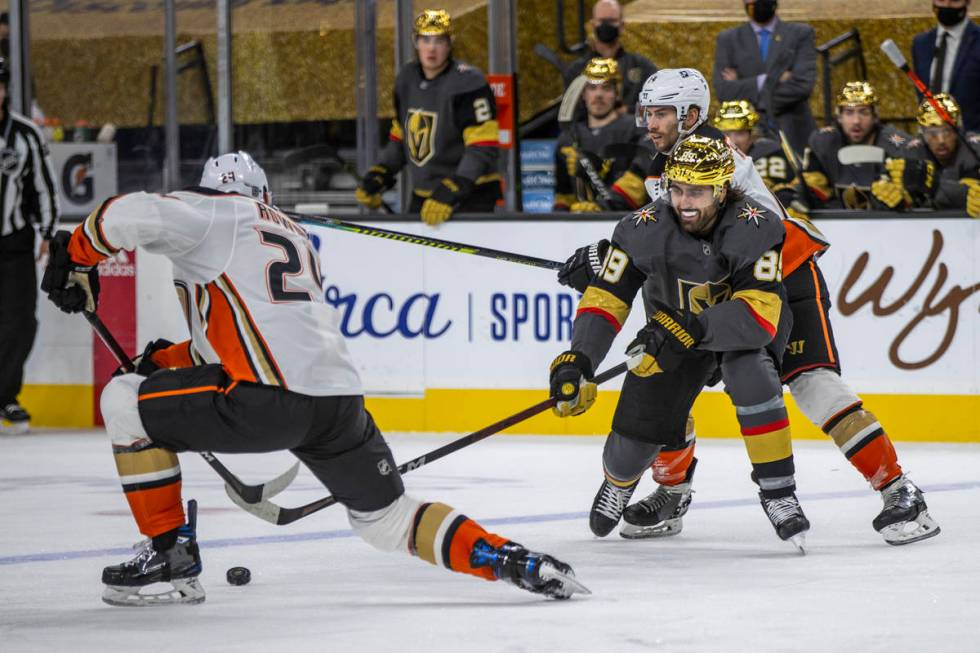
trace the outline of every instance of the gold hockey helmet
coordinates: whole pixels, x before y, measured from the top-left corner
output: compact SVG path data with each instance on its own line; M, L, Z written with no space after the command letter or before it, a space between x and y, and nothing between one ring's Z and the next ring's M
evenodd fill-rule
M751 131L759 121L760 117L751 103L746 100L735 100L722 103L713 119L713 126L722 131Z
M836 100L836 105L838 110L846 107L869 106L876 110L879 102L879 98L875 89L867 81L851 81L846 83L838 94Z
M415 21L412 35L416 38L420 36L446 36L452 39L452 23L450 14L445 10L440 9L438 10L427 9L418 15Z
M700 136L692 136L680 143L668 161L663 174L669 183L676 182L694 185L712 185L716 197L724 186L731 183L735 173L735 161L731 148L721 140Z
M918 108L916 118L919 125L923 127L934 127L943 126L947 124L928 100L923 100ZM955 123L960 124L961 120L961 111L959 106L953 97L946 93L940 93L935 95L936 100L950 116Z
M615 59L595 57L590 60L583 71L583 74L589 84L603 84L612 81L618 92L620 88L621 78L618 65Z

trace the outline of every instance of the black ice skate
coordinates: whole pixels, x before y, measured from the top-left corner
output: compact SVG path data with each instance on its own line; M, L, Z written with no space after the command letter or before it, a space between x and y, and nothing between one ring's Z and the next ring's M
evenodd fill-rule
M22 434L27 432L29 428L29 423L31 418L28 412L21 406L18 403L14 402L0 408L0 420L8 424L3 427L3 431L12 434Z
M621 537L629 539L641 539L673 536L679 534L683 527L682 517L687 513L693 494L692 486L693 475L697 462L695 457L689 468L684 482L674 486L659 485L657 490L638 502L627 507L623 514L624 525L620 531Z
M164 552L153 549L152 539L147 539L134 546L138 552L133 559L118 565L106 567L103 571L102 581L106 586L103 595L103 601L113 606L130 607L202 603L205 599L205 591L198 581L202 565L196 538L196 501L190 500L187 507L188 523L178 529L176 543ZM140 589L155 583L171 583L172 589L158 593L140 593Z
M889 545L902 545L917 542L940 534L940 527L929 515L922 493L913 482L903 475L882 489L881 493L884 504L883 510L873 521L873 526Z
M589 516L589 527L596 536L605 537L617 526L639 481L639 478L628 485L622 486L615 485L606 478L600 487L595 497Z
M803 512L795 493L788 496L773 499L764 497L760 491L760 500L763 507L778 536L783 540L791 543L798 549L800 553L805 555L805 532L809 530L810 524Z
M554 599L568 599L575 593L591 594L590 590L577 581L571 566L545 554L529 551L522 546L513 542L508 542L499 547L493 547L481 538L476 542L470 557L470 564L474 567L490 567L496 578L513 584L530 592L543 594Z

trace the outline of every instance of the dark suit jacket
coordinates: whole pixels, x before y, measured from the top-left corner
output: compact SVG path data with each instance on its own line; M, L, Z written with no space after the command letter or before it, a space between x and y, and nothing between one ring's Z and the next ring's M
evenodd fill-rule
M750 23L722 31L717 37L713 79L714 90L720 101L744 99L751 101L759 111L773 118L777 126L785 132L792 146L799 152L805 149L809 136L817 127L808 104L816 79L815 31L808 25L779 20L771 38L767 60L762 62L757 39ZM726 66L738 70L738 80L726 82L720 74ZM757 89L756 76L766 72L767 77L761 92ZM788 70L792 71L792 78L782 84L778 80L781 74Z
M980 131L980 26L970 20L966 27L957 54L952 73L952 82L950 86L950 93L961 107L964 128L968 131ZM914 36L911 50L913 69L927 87L930 83L930 72L934 56L937 28Z

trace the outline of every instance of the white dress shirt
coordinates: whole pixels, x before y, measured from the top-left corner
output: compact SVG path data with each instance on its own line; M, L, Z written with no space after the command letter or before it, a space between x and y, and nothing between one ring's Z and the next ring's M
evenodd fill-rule
M967 16L958 24L949 28L939 25L937 29L935 47L938 48L944 33L949 34L947 41L947 46L943 70L943 78L942 91L948 93L951 85L953 71L959 46L962 42L963 37L969 17ZM932 80L936 74L936 59L934 57L930 70L930 80Z

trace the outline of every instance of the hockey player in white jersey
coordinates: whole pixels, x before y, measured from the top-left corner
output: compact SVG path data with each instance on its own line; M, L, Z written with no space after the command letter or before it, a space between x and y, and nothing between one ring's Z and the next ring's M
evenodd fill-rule
M830 245L806 217L788 215L757 171L751 159L729 144L734 154L736 168L732 185L748 198L783 217L786 236L782 249L782 276L794 322L782 362L781 381L788 386L798 407L812 423L829 435L850 463L881 496L884 506L871 523L887 543L897 545L915 542L937 535L941 529L930 516L921 491L901 470L893 444L879 422L841 377L841 367L829 314L829 291L816 260ZM682 141L695 134L725 141L723 133L706 123L711 92L703 75L695 69L663 69L646 79L636 107L637 126L645 127L657 152L647 172L646 188L653 201L667 194L661 178L668 157ZM692 497L692 480L696 463L694 421L689 419L687 441L676 449L663 448L651 467L657 490L624 510L622 536L629 538L661 537L679 534ZM603 241L578 249L558 272L558 281L582 292L599 273L609 242ZM633 483L618 503L625 506L633 493ZM804 341L808 346L793 347Z
M72 233L63 230L54 237L42 287L64 312L95 311L98 301L97 263L119 251L139 248L166 256L173 264L174 282L192 337L183 343L152 342L135 361L137 373L115 375L102 393L101 406L122 486L140 532L147 537L132 560L103 569L104 601L120 606L200 603L206 596L199 581L203 565L196 540L194 501L184 512L178 451L265 452L288 449L295 454L346 508L354 532L382 551L402 550L438 566L490 580L502 579L530 591L561 599L587 590L576 581L569 565L487 531L446 504L420 501L406 494L390 450L364 405L360 381L340 332L338 312L324 301L317 258L305 230L271 205L265 173L241 151L207 161L200 187L166 194L133 193L108 199ZM169 582L174 589L158 594L140 592L154 582Z

